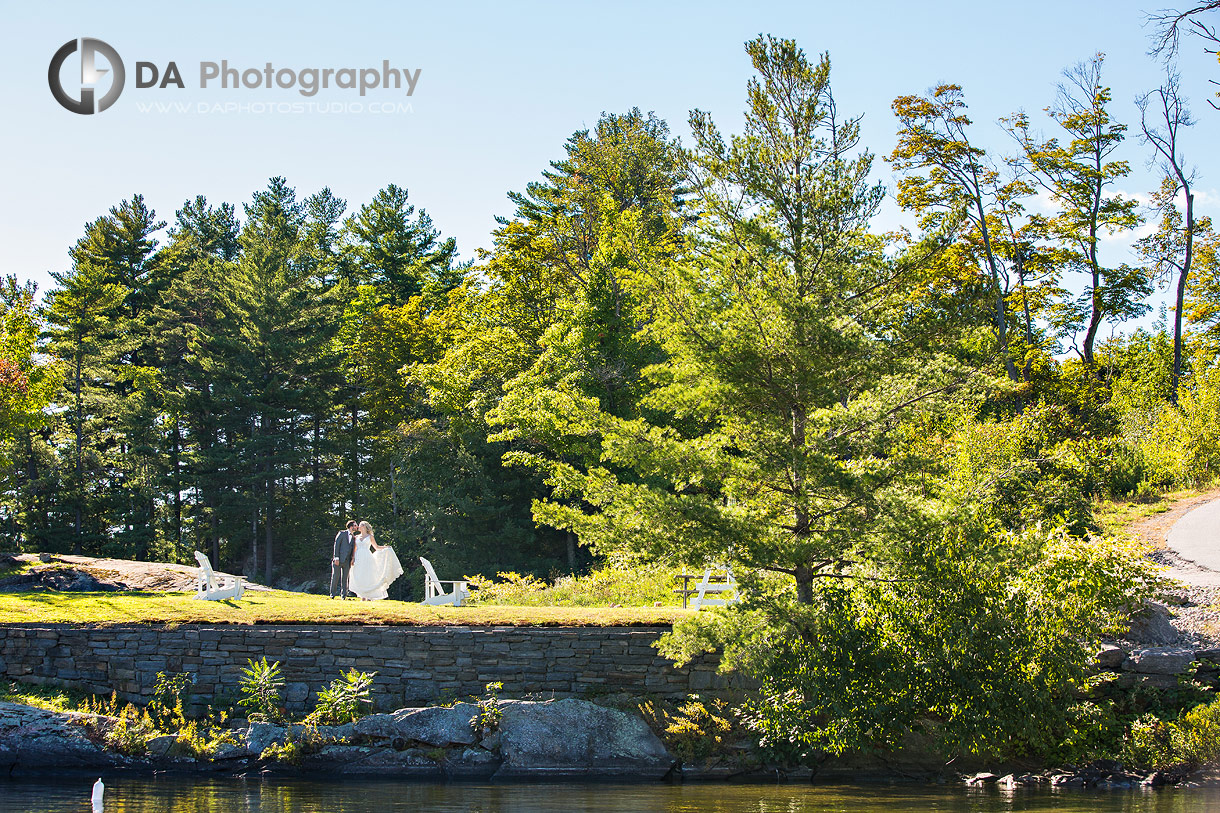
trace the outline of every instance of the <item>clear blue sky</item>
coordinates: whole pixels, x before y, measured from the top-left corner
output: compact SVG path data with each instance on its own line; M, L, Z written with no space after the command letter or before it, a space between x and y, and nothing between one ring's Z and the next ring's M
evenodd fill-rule
M595 124L600 112L639 107L667 119L674 133L685 138L690 108L710 110L724 131L738 130L750 68L741 43L762 32L795 38L808 53L830 51L836 99L845 113L864 113L864 143L881 156L894 145L892 98L946 81L963 84L980 143L1007 150L1009 143L994 121L1021 108L1037 115L1052 102L1060 71L1100 50L1107 54L1106 79L1114 90L1113 112L1136 129L1135 96L1160 82L1162 68L1148 56L1144 14L1168 0L1029 0L1023 3L874 1L859 12L842 2L742 3L679 2L277 3L32 3L5 1L0 62L6 81L4 125L0 129L4 195L0 197L0 272L48 284L48 272L67 268L67 250L90 221L122 199L141 192L164 220L194 194L240 205L272 175L284 175L303 197L327 185L354 210L388 182L403 185L467 257L488 244L494 216L512 211L504 195L538 177L572 132ZM294 90L199 89L199 62L225 60L236 67L381 67L382 61L422 71L414 95L332 89L305 100ZM95 116L78 116L59 107L47 88L47 66L61 44L84 35L113 45L127 65L127 87L114 107ZM1185 87L1199 123L1188 135L1188 156L1198 165L1204 213L1220 200L1220 161L1211 154L1220 134L1220 113L1207 106L1220 65L1191 43L1181 63ZM410 102L411 113L199 113L199 103L295 102ZM133 87L135 61L177 62L187 89L140 90ZM1123 152L1136 171L1123 188L1147 193L1156 183L1144 167L1145 149L1132 137ZM182 102L189 112L141 112L153 102ZM893 186L890 168L878 159L874 175ZM893 226L899 216L889 210L880 225Z

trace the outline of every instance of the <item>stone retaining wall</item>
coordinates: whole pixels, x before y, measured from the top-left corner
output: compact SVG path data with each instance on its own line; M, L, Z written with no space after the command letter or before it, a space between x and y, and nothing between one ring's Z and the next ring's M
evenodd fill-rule
M311 708L318 690L349 668L377 672L374 695L379 709L418 705L483 694L487 682L502 681L504 696L539 699L619 692L677 697L700 691L733 688L726 677L716 674L716 658L706 655L679 669L651 647L666 627L509 627L207 626L125 626L93 628L51 624L0 625L0 677L30 683L78 688L108 695L112 690L128 701L147 700L159 671L192 673L196 697L237 692L239 671L252 658L280 662L286 684L283 694L290 711L299 712Z

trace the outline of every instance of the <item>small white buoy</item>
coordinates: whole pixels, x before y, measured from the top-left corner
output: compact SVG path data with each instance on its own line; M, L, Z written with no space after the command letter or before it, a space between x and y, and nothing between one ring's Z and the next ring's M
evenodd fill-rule
M91 799L92 803L92 809L93 813L102 813L103 809L103 799L105 787L101 778L99 777L93 786Z

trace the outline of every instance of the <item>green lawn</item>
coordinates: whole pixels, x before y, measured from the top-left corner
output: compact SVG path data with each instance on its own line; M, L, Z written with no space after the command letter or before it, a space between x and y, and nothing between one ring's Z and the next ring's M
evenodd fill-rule
M629 626L634 625L666 625L691 612L673 607L629 607L615 608L512 606L433 607L390 600L373 602L331 600L325 597L280 591L248 591L241 600L199 601L188 593L77 593L39 592L0 594L0 623L69 623L111 625L139 623L276 624L451 625Z

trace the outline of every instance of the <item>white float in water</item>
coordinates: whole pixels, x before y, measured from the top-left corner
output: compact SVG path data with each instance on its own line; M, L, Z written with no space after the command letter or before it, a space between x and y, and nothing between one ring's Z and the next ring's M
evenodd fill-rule
M105 787L101 778L98 778L93 787L91 797L93 813L102 813L103 809L103 799Z

